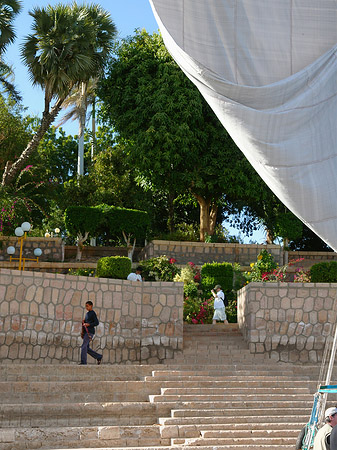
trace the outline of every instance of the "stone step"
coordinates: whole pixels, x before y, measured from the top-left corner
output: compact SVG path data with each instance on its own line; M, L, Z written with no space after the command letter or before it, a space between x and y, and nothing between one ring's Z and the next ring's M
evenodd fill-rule
M202 388L198 387L190 388L192 387L161 387L161 395L220 395L224 394L228 395L237 394L242 395L249 394L247 395L258 394L265 394L270 391L266 388L254 387L251 386L247 387L228 387L224 385L222 388L218 387L214 387L212 382L212 387L206 387ZM307 387L271 387L270 393L274 394L295 395L307 394L310 393L310 389Z
M239 402L239 406L235 407L233 406L222 408L219 407L213 408L209 404L210 408L202 408L203 405L199 408L171 409L171 417L210 417L217 416L232 417L234 414L236 417L241 416L243 417L256 416L257 409L256 404L251 406L245 405L244 409L241 402ZM270 416L282 414L285 416L291 416L296 413L301 415L305 414L306 416L310 415L312 404L304 404L300 401L298 405L291 405L289 406L285 405L274 407L273 402L270 402L269 406L263 405L263 409L259 409L259 415L261 416L261 420L265 420L265 416Z
M93 382L89 381L35 382L26 382L0 382L0 390L3 394L1 399L2 403L18 403L16 402L40 403L44 402L51 403L58 403L60 396L60 392L62 392L62 403L76 402L80 403L94 401L98 402L143 401L148 401L148 395L155 393L159 394L163 383L156 381L99 381L95 382L93 390Z
M255 414L247 415L225 415L220 416L214 415L202 416L188 416L186 417L180 416L159 418L159 424L166 427L172 426L179 427L189 426L193 427L197 426L199 430L202 427L207 427L218 424L223 427L227 426L239 428L243 426L246 427L247 425L252 426L263 424L273 424L273 429L275 424L280 424L280 426L290 423L300 423L302 424L300 428L308 421L308 416L306 412L302 412L297 415L288 414L286 415L265 415L262 417L256 414L256 409Z
M162 425L160 428L161 437L166 438L187 438L204 436L203 433L211 431L227 431L231 433L235 436L239 436L241 432L251 433L251 431L258 432L262 431L265 433L266 431L271 429L279 432L281 436L285 435L289 429L289 423L285 421L281 423L273 422L260 422L261 418L259 418L257 423L252 422L250 423L237 423L235 418L233 417L231 421L226 421L222 418L218 418L214 423L186 424L185 425L177 423L170 425ZM291 423L291 428L296 431L296 436L305 424L306 416L303 421L298 421L296 417Z
M12 404L0 405L0 420L1 428L22 427L44 427L63 426L67 427L86 426L137 425L152 425L158 422L158 416L169 416L171 412L171 404L167 403L131 402L108 402L104 403L94 402L88 403L72 403L68 404L58 403L54 404L50 403L36 404L38 403Z
M260 394L250 394L246 393L240 394L231 394L223 393L219 395L206 394L204 395L200 394L186 395L181 394L175 395L149 395L150 403L169 402L179 404L182 402L191 403L198 403L202 402L213 403L229 403L235 405L239 402L249 405L253 402L266 402L266 405L271 398L274 403L278 402L278 404L288 403L308 402L312 402L312 396L310 393L304 394L275 394L272 390L268 393Z
M13 364L2 364L0 367L0 379L4 381L65 381L67 380L72 381L125 380L142 380L145 375L150 375L153 370L162 368L162 365L107 365L103 364L99 366L95 365L80 366L75 363L73 364L56 365L48 364L29 364L25 365Z
M58 449L67 448L75 449L84 445L88 448L94 447L123 446L139 446L170 445L170 439L161 437L159 425L140 425L138 426L108 426L86 427L51 427L45 428L41 427L31 428L14 428L0 429L0 434L1 450L24 450L47 449L57 446Z
M158 373L158 372L150 376L146 376L145 381L157 380L192 381L197 381L201 380L206 381L215 381L214 378L219 381L233 381L242 382L242 377L239 375L218 376L214 375L204 375L197 373L188 375L187 373L183 374L177 374L176 372L172 372L172 374L166 373ZM271 381L277 384L278 382L285 381L291 384L291 380L302 382L302 385L308 381L299 376L295 377L283 376L259 376L259 377L252 375L248 376L248 375L244 377L244 383L249 386L251 382L258 381L260 382Z
M216 448L212 445L188 446L188 450L216 450L234 450L232 449L241 450L293 450L295 444L294 442L290 444L264 444L254 443L249 445L249 449L247 449L247 444L242 445L238 443L233 444L229 445L216 445ZM90 447L91 450L101 450L105 448L107 450L172 450L172 445L168 446L141 446L133 447L135 446L119 447L112 446L106 447ZM46 449L40 448L40 450L72 450L71 448L57 447L53 446ZM82 443L82 447L78 447L77 450L88 450L88 447L83 447ZM185 448L180 445L178 446L181 448ZM9 450L17 450L12 448Z
M219 449L219 446L231 446L228 448L235 448L235 444L237 443L241 445L249 446L249 450L252 444L279 445L286 445L294 447L297 438L292 436L288 437L267 437L255 437L226 438L204 439L203 438L193 439L172 439L171 444L172 446L179 445L188 446L189 449L191 445L192 446L216 446L216 449Z

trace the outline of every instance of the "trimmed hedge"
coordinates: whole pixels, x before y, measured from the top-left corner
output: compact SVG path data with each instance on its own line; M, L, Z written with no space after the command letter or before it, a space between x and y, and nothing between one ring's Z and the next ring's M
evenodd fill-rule
M100 226L102 222L102 212L98 209L94 207L77 206L73 206L67 208L64 215L66 228L69 233L74 236L77 236L79 232L83 235L87 232L92 236L95 236L96 231Z
M218 263L214 262L204 264L201 269L201 281L202 287L204 291L211 291L217 284L221 285L223 291L231 291L233 288L233 267L231 263Z
M150 220L147 212L138 210L123 208L102 204L95 207L73 206L66 209L65 214L65 223L68 232L75 237L80 231L83 236L87 231L91 237L96 236L109 234L110 236L121 237L123 232L137 239L138 242L146 239L148 231L150 227Z
M324 262L318 263L313 265L310 270L310 274L311 282L316 283L322 282L327 283L337 283L337 261L332 261L330 262Z
M110 257L104 257L99 259L97 263L96 277L111 278L118 279L126 279L131 271L131 265L132 267L131 261L128 257L112 256Z

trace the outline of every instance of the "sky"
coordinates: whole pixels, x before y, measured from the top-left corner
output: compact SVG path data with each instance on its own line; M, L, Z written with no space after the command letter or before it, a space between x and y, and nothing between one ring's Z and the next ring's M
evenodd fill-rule
M28 71L21 61L20 54L20 48L26 36L31 33L32 17L27 13L37 6L43 7L49 4L54 5L60 3L70 3L72 2L57 0L22 0L23 9L16 19L14 23L17 38L13 44L9 46L5 55L6 63L13 66L15 77L14 83L23 98L23 105L28 108L27 113L41 118L44 104L42 90L38 87L33 87L30 81ZM137 28L144 28L150 33L158 30L158 26L153 15L149 0L95 0L88 3L98 3L105 9L109 11L118 31L118 38L123 38L127 36L132 35ZM259 244L265 242L265 234L261 231L257 231L250 237L241 236L245 243L249 243L251 240ZM66 133L74 135L78 133L78 126L76 122L69 121L61 127L66 131ZM224 224L231 235L239 235L238 231ZM57 123L61 116L59 116L54 123Z

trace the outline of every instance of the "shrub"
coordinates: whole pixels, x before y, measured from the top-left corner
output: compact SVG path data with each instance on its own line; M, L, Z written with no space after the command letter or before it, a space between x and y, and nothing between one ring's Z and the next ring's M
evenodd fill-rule
M269 281L266 279L266 274L272 274L277 268L277 264L274 260L273 255L267 252L264 248L259 254L255 263L250 263L251 269L249 272L244 272L248 282Z
M179 272L179 268L175 264L176 260L172 259L174 258L169 259L165 254L161 256L139 262L142 267L142 274L145 279L149 281L153 281L157 280L164 281L173 281L175 275Z
M110 257L104 257L99 259L97 263L96 277L113 278L118 279L126 279L128 275L131 271L131 260L126 257L115 256Z
M318 263L313 265L310 270L310 274L311 282L316 283L318 282L333 283L337 282L337 263L335 260L330 262L324 262Z
M187 297L195 298L199 296L198 284L193 281L192 282L184 284L184 295L185 299Z
M214 262L204 264L201 269L201 282L204 292L209 291L214 288L215 284L219 284L226 293L232 290L233 286L233 268L232 264L228 263L218 263Z
M68 273L69 275L84 276L91 277L95 276L95 271L94 269L90 269L81 268L77 269L69 269Z
M187 297L184 301L183 315L184 321L188 323L203 324L212 323L212 319L214 311L213 308L213 298L206 300L204 299Z

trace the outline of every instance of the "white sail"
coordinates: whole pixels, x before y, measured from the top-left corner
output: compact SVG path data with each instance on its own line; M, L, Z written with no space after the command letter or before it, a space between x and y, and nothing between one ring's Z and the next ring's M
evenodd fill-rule
M337 12L337 1L321 0L150 0L166 46L182 69L198 88L238 146L263 179L286 206L333 248L337 250Z

